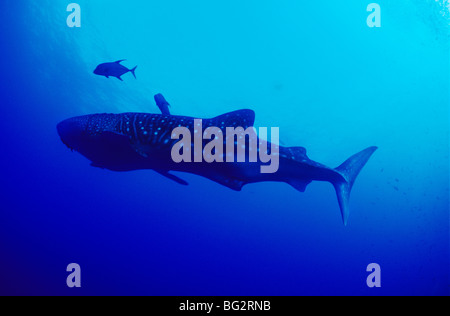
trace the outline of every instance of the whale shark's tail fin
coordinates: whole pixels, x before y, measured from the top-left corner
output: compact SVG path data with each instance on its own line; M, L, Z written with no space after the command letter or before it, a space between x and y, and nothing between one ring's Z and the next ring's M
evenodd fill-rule
M376 151L377 147L370 147L354 155L347 160L341 165L335 169L342 177L342 179L336 180L333 184L336 191L339 204L344 225L347 225L349 214L349 200L352 187L356 178L364 166L375 151Z

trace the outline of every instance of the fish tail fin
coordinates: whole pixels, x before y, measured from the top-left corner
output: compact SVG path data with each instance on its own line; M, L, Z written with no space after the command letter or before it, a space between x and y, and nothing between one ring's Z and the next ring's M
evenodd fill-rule
M137 66L130 70L130 71L133 75L135 78L136 79L137 79L136 76L135 72L137 67L139 66Z
M349 208L349 203L350 195L354 182L356 178L371 156L376 151L377 147L373 146L366 149L352 156L348 159L341 165L334 170L342 177L340 177L332 182L335 188L344 225L345 225L346 227L350 211Z

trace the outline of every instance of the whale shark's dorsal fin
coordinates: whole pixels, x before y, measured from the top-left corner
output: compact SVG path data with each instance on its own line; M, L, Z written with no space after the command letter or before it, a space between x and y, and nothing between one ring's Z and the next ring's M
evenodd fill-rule
M122 59L122 60L115 61L114 63L120 64L121 62L126 61L126 59Z
M211 119L210 120L211 125L214 126L219 127L223 129L227 127L241 127L245 129L249 127L253 127L255 119L255 112L252 110L243 109L245 110L240 110L224 114Z

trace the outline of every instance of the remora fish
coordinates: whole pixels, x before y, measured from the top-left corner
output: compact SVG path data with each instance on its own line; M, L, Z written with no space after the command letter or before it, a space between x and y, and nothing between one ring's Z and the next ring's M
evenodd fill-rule
M286 182L299 191L304 192L308 184L313 181L328 181L335 187L343 221L346 226L349 214L349 200L351 189L358 174L374 152L378 147L370 147L354 155L337 168L331 168L313 161L307 157L305 147L279 147L279 168L276 173L266 174L260 172L261 162L253 163L248 162L176 163L171 159L171 148L179 139L172 139L172 132L175 127L182 126L194 130L194 117L141 113L124 113L120 114L96 114L70 118L58 124L57 129L62 141L71 149L79 152L92 162L91 166L117 171L127 171L143 169L151 169L181 184L188 184L169 172L174 171L186 172L202 176L239 192L245 184L268 181ZM203 128L212 127L218 127L224 131L228 127L241 127L245 129L254 125L255 113L251 110L240 110L209 119L203 119Z
M170 104L167 102L162 94L156 94L154 97L156 103L163 115L171 115L170 112L169 108Z
M94 74L102 76L104 76L107 78L111 77L115 77L120 80L123 81L121 77L123 75L126 73L131 72L136 79L135 71L137 67L137 66L132 69L131 70L120 64L122 62L126 60L118 60L118 61L110 63L105 63L98 65L94 71Z

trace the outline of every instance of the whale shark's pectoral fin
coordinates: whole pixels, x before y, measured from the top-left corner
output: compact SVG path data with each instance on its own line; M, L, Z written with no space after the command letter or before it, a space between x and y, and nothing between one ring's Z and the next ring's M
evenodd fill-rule
M94 167L102 169L106 169L106 167L100 164L93 162L90 164L93 168Z
M241 181L233 179L227 179L223 182L220 182L216 180L215 181L235 191L241 191L243 186L245 185L245 183Z
M138 143L131 143L130 146L140 155L145 158L148 158L149 156L147 152L146 151L145 147L141 145Z
M150 154L151 146L143 144L139 142L135 142L131 141L130 144L131 148L136 151L139 155L145 158L149 158Z
M158 173L163 176L167 177L167 178L176 182L179 184L184 185L190 185L186 181L172 174L171 175L168 171L154 170Z
M129 146L130 142L129 138L125 135L118 133L110 131L104 131L99 135L102 139L103 141L111 144L122 146Z
M229 188L235 191L241 191L243 186L247 183L233 178L220 175L208 175L204 177L206 177L211 180Z

